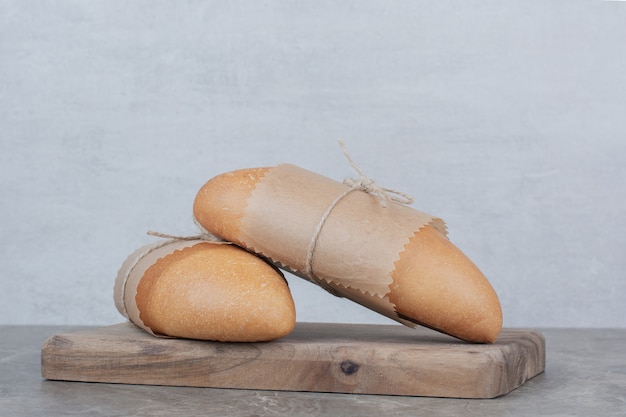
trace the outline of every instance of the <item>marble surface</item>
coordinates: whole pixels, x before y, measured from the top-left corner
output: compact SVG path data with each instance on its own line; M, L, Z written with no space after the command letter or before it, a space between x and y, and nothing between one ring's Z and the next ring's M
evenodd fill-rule
M146 235L147 229L181 236L199 233L190 216L197 191L210 177L235 169L291 163L339 181L356 175L336 143L341 138L359 168L380 185L413 195L413 207L446 220L452 241L482 270L500 296L506 327L626 327L626 255L626 116L626 2L577 0L525 1L390 1L372 0L310 1L102 0L98 1L0 0L0 266L0 325L105 325L121 319L111 300L113 280L122 262L137 248L157 239ZM390 320L347 300L329 298L324 290L287 274L299 320L391 324Z
M626 329L542 329L547 344L547 361L546 372L532 379L518 389L503 397L487 400L468 400L410 397L310 393L124 385L49 381L42 378L40 372L40 349L45 339L54 334L80 328L59 326L0 326L0 416L138 416L193 415L266 416L282 415L297 416L323 415L348 416L384 415L473 416L625 416L626 410Z

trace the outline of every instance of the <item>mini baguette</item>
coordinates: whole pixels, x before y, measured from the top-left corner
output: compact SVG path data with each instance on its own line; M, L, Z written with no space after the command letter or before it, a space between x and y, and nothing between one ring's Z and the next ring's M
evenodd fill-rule
M132 254L120 271L115 288L115 299L118 310L136 324L154 335L207 340L238 342L250 342L267 341L285 336L293 330L295 323L295 307L286 281L281 272L261 258L234 245L209 243L205 241L175 242L169 246L155 246L155 252L143 249L138 252L151 254L138 262ZM128 271L129 264L132 271Z
M484 275L468 258L439 231L427 224L414 232L395 263L391 276L393 280L389 287L385 298L395 305L395 311L399 318L422 325L470 342L489 343L496 340L502 326L502 311L497 295ZM240 237L241 225L249 199L260 181L275 168L268 167L237 170L222 174L208 181L199 191L194 202L194 216L197 222L208 231L224 239L252 249L250 244ZM285 213L276 212L264 219L268 228L283 228ZM280 264L292 268L284 259L271 259Z

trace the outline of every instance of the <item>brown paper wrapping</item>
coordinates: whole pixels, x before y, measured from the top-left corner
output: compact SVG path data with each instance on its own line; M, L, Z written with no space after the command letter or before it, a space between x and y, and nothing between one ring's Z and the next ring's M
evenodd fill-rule
M163 337L169 337L160 334L156 334L147 326L143 322L140 317L140 313L137 306L136 301L137 288L147 269L154 264L160 259L178 250L206 241L201 239L187 240L171 239L173 240L161 241L141 247L131 254L122 265L117 276L114 287L114 298L116 307L121 314L136 325L154 336Z
M313 278L307 274L307 259L310 245L321 218L329 207L349 186L290 164L283 164L271 169L257 185L248 201L241 223L239 241L252 250L263 255L296 275L314 282L338 296L345 297L401 323L414 328L414 323L400 318L388 298L394 265L409 239L422 227L428 223L446 235L446 227L442 220L395 202L381 203L381 197L359 190L351 191L338 201L327 216L318 236L312 263Z

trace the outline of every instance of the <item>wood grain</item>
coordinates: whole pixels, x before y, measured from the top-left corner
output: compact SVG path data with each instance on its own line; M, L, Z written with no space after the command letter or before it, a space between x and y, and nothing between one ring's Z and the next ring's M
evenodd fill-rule
M153 337L128 322L112 326L51 336L42 346L42 377L53 380L204 387L421 396L469 398L494 398L508 393L545 369L545 342L542 334L534 330L504 329L495 344L470 344L427 329L410 329L400 325L337 324L325 323L297 323L294 331L283 339L261 343L227 343Z

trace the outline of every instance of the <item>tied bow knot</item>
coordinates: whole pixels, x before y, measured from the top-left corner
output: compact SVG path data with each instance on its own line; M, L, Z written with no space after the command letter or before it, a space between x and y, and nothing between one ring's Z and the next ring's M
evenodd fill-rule
M386 202L390 201L406 205L409 205L413 203L413 198L407 194L399 191L379 186L379 185L369 178L365 177L358 178L360 179L350 178L344 179L343 183L353 189L357 189L373 195L377 195L381 200L381 205L386 208Z
M409 195L403 192L389 188L381 187L363 173L353 160L347 151L342 140L339 140L339 144L345 156L350 164L360 176L360 178L347 178L342 182L353 190L360 190L370 194L378 196L380 199L382 207L386 207L388 201L395 202L400 204L409 205L413 203L413 198Z

